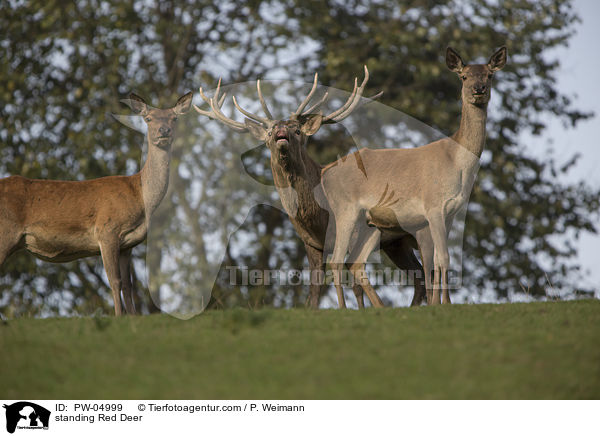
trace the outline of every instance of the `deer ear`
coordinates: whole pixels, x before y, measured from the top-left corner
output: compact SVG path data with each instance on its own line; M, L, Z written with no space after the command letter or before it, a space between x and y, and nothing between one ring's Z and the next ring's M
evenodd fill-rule
M321 125L323 117L321 114L312 114L307 117L302 123L301 130L306 136L310 136L315 134L319 129Z
M501 69L505 66L507 58L507 50L505 46L503 46L494 53L490 58L488 64L488 68L493 72L497 71Z
M457 52L448 46L446 54L446 63L448 68L452 71L460 74L463 69L465 65L460 56Z
M188 112L191 106L191 105L193 94L192 92L189 92L178 99L177 103L173 109L178 115L184 114Z
M146 102L139 96L133 93L130 93L129 100L128 104L134 113L144 116L148 112L148 108Z
M260 124L250 120L250 119L245 118L245 124L249 132L257 139L261 141L265 141L267 136L267 130Z

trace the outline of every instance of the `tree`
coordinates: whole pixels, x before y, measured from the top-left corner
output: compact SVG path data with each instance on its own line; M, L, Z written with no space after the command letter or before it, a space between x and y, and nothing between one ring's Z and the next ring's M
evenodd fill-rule
M525 284L532 294L543 295L548 280L556 289L576 289L577 267L571 261L576 252L570 239L585 231L596 232L593 217L598 209L598 193L584 183L570 184L557 180L555 174L568 172L577 159L534 158L519 139L522 132L542 133L545 114L554 116L571 125L592 115L576 110L570 98L555 88L559 61L548 59L547 53L555 47L567 44L579 21L569 1L532 0L406 1L299 2L288 0L230 2L186 1L137 2L81 0L75 2L51 1L10 2L0 10L0 56L7 61L0 64L0 175L19 174L32 178L79 179L135 172L139 167L142 136L106 116L110 113L128 113L118 102L133 90L158 106L172 104L175 94L213 85L221 75L226 83L242 82L274 74L308 80L318 70L322 83L347 89L364 62L372 73L369 89L384 91L383 102L449 135L456 128L459 114L458 81L444 67L443 57L447 44L457 48L466 60L489 55L494 48L507 44L510 64L499 75L488 122L487 150L469 207L465 237L465 284L471 292L492 287L501 297ZM89 313L99 307L109 311L109 291L96 258L59 265L38 262L22 252L5 262L0 272L0 310L8 315L55 313ZM251 265L256 268L302 267L304 250L285 216L275 208L256 207L230 244L245 250L229 249L222 265ZM191 186L189 172L179 170L188 164L217 176L200 195L219 196L215 187L237 186L220 158L218 135L203 124L190 126L197 134L181 137L172 162L172 185ZM213 291L211 307L303 303L304 287L230 287L224 266ZM167 198L164 207L181 210L187 222L213 226L218 231L219 211L199 211L193 195ZM323 164L348 150L350 139L337 140L340 131L332 130L309 142L309 152ZM263 165L262 176L269 178L265 151L250 142L244 161ZM208 242L201 237L194 245L200 260ZM148 311L152 307L146 292L139 292L139 303ZM145 255L143 247L135 252L138 270ZM182 150L191 150L203 143L202 153L182 154ZM167 227L178 223L160 220ZM239 199L248 197L242 189Z

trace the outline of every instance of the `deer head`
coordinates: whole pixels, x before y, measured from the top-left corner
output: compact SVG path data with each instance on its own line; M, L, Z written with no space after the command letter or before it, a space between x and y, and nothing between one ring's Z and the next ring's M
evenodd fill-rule
M315 73L313 84L309 94L290 117L284 120L277 120L271 114L263 97L259 79L257 83L257 92L265 117L247 111L238 104L237 100L233 97L234 106L246 117L243 123L236 121L225 116L220 109L225 98L225 94L220 98L220 79L215 94L212 98L207 98L200 87L200 94L204 101L210 105L211 111L204 111L194 105L197 112L201 114L220 121L238 131L247 131L260 141L264 141L270 150L272 162L278 163L285 169L289 168L302 158L302 149L305 145L309 136L314 135L319 129L322 124L335 123L341 121L352 113L357 107L360 102L365 86L369 78L368 68L364 66L365 78L359 87L356 77L353 91L343 106L328 115L317 114L317 110L328 98L327 91L321 99L311 106L307 108L317 88L319 74ZM382 92L370 98L373 99L378 98Z
M471 104L479 106L486 106L490 99L492 79L495 72L501 69L505 66L507 58L507 51L506 47L502 47L491 56L487 64L481 64L465 65L458 53L448 46L446 54L446 63L449 69L457 73L462 81L462 101Z
M131 110L135 113L142 116L148 127L148 139L149 143L165 150L169 149L173 141L177 117L189 111L191 104L193 94L190 92L179 98L175 106L168 109L153 108L147 105L143 99L132 92L129 97Z
M257 139L265 142L271 153L272 159L281 166L288 169L293 163L298 161L302 158L301 154L301 150L305 145L309 136L314 135L319 129L322 123L323 116L317 114L301 116L296 119L283 120L277 121L271 126L267 128L246 118L245 123L248 127L249 132Z

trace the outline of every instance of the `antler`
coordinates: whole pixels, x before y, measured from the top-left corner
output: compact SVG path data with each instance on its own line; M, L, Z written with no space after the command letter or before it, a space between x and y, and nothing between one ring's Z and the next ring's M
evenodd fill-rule
M211 99L205 95L201 86L199 89L199 93L202 98L210 107L212 111L204 111L194 104L194 109L200 114L220 121L237 131L246 131L247 127L244 123L238 122L226 116L222 113L221 108L226 97L226 93L223 94L219 100L221 82L220 78L214 95Z
M261 105L266 117L262 117L245 110L237 103L235 96L232 97L235 107L243 114L247 117L263 124L266 126L269 126L274 123L274 119L269 110L263 97L260 85L260 80L257 80L257 91Z
M302 113L302 112L309 102L314 94L316 90L318 82L318 73L315 73L312 87L309 93L305 99L304 99L295 112L293 112L290 118L295 119L299 117Z
M220 121L238 131L247 131L248 128L245 123L238 122L224 115L221 110L226 94L224 94L219 98L221 82L220 78L213 98L208 98L200 87L199 92L202 98L210 107L212 111L205 111L194 105L195 110L200 114ZM369 79L369 73L366 65L364 66L365 76L360 86L358 86L358 79L355 78L353 91L347 101L337 110L323 117L322 123L336 123L346 118L357 108L361 101L364 89ZM260 116L243 109L238 103L234 95L232 98L234 105L244 116L261 124L267 128L271 127L276 121L269 110L262 93L260 80L257 80L257 92L262 109L267 117ZM291 113L290 119L297 119L302 116L313 113L326 102L329 96L328 92L325 92L321 99L307 109L305 109L314 95L317 88L318 80L318 73L315 73L313 83L311 89L306 97L298 107L295 112ZM382 95L382 92L370 97L370 101L376 99Z
M238 122L224 115L221 110L220 110L226 95L225 93L219 100L220 87L222 83L220 78L214 95L212 98L207 98L200 87L199 92L204 101L211 107L211 111L205 111L194 105L195 110L201 114L220 121L238 131L247 131L248 129L245 123ZM232 97L235 106L243 115L268 127L272 125L275 121L268 108L263 96L260 84L260 80L257 80L257 87L258 95L263 111L265 112L266 118L252 113L242 108L237 102L235 96Z
M311 113L315 113L315 110L319 107L327 100L329 95L327 90L319 101L309 108L305 110L302 114L303 115L309 114Z
M338 122L349 116L358 106L361 100L364 89L369 79L369 73L366 64L364 67L365 76L359 88L358 85L358 80L356 77L354 83L354 88L350 96L343 106L323 118L322 123L325 124L329 124ZM384 92L380 92L370 98L370 100L374 100L380 97Z

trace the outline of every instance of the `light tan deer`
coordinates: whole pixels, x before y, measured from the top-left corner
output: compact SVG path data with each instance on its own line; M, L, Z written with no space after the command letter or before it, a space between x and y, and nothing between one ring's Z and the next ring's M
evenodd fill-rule
M462 115L459 129L453 136L413 149L360 149L362 168L358 168L352 159L339 160L325 168L322 173L322 186L336 221L336 240L331 262L338 295L343 297L340 275L353 230L360 220L366 220L374 228L363 246L363 251L356 255L356 262L363 262L379 241L380 235L384 240L404 234L414 235L418 243L425 273L428 303L439 304L441 287L444 303L450 303L447 274L449 266L448 233L455 214L465 206L469 197L484 146L487 110L494 73L505 66L507 55L506 47L502 47L492 55L487 64L465 65L459 55L451 48L447 48L446 61L448 68L458 74L462 82ZM432 267L434 271L433 287L431 280Z
M315 198L315 188L319 186L321 166L310 158L305 148L308 138L316 133L322 124L335 123L347 118L360 104L364 88L369 78L368 71L365 66L365 77L361 85L355 80L354 89L347 101L337 110L326 116L315 113L328 97L327 93L313 105L307 108L317 88L318 78L316 73L309 94L287 120L277 120L271 114L261 92L260 81L256 81L259 100L265 116L256 115L241 108L233 96L233 101L237 109L247 117L244 123L233 120L224 115L221 110L225 95L220 97L220 81L213 98L207 98L201 88L200 93L205 102L209 104L211 111L206 111L194 106L199 113L217 120L238 131L248 131L257 139L265 142L270 151L272 171L275 185L285 209L305 247L311 272L311 282L308 303L312 308L317 308L324 286L313 278L323 276L323 254L329 218L327 210L323 209ZM402 269L422 272L421 267L412 250L411 235L396 238L395 244L389 244L383 248L395 264ZM364 307L363 297L363 287L374 306L379 307L384 305L368 282L361 288L357 278L353 287L359 308ZM425 288L420 280L416 280L412 305L418 305L425 297ZM349 267L355 277L366 277L363 264L353 264ZM340 307L345 307L345 301L341 299ZM357 245L361 245L359 236Z
M101 255L112 292L116 316L122 313L120 295L122 289L126 312L135 313L131 291L130 261L131 249L145 239L151 215L159 205L167 190L171 150L177 117L189 110L192 99L191 92L180 98L172 109L150 108L142 98L134 94L129 95L129 103L133 111L143 117L148 127L147 137L148 147L147 159L141 171L131 176L112 176L83 181L61 181L28 179L20 176L12 176L0 180L0 265L13 253L21 249L25 249L40 259L51 262L66 262L89 256Z

